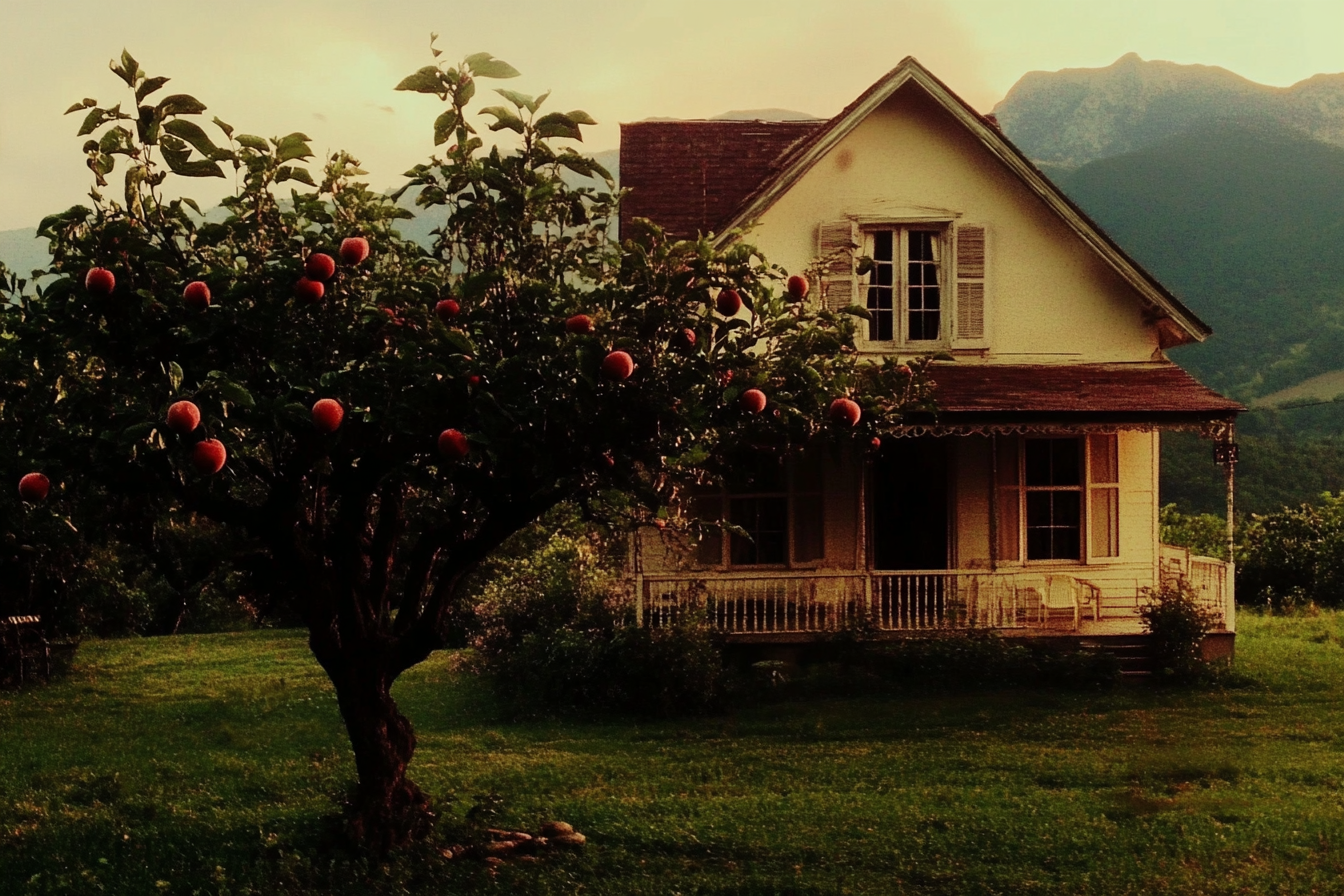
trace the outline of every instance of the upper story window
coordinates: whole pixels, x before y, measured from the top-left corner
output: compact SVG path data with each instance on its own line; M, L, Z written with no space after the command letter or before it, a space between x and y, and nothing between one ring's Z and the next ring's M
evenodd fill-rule
M869 342L890 342L931 346L943 343L945 331L943 290L946 277L943 270L943 231L924 228L885 228L866 232L867 256L873 260L866 282L866 306L870 315L867 337Z

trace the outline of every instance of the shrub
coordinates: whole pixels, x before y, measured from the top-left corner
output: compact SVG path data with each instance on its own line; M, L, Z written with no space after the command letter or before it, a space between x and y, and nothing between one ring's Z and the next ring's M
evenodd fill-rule
M1160 508L1160 538L1162 543L1188 548L1195 554L1224 560L1228 559L1225 519L1212 513L1188 514L1178 512L1176 504L1167 504Z
M1144 629L1148 632L1157 674L1161 677L1175 681L1192 681L1202 676L1208 670L1202 658L1202 646L1205 635L1214 628L1219 618L1216 612L1200 605L1188 583L1182 578L1155 591L1148 589L1148 603L1140 609L1140 616Z
M542 538L540 526L511 546L513 556L494 562L475 606L475 668L489 680L497 696L515 712L594 710L664 715L704 712L717 705L723 690L722 653L710 628L701 620L686 617L673 626L651 629L636 625L632 601L618 590L618 578L610 569L613 560L600 537L585 531L570 511L562 511L546 521L555 528Z
M1319 504L1284 509L1275 513L1253 516L1244 538L1246 556L1238 577L1239 591L1278 610L1285 609L1284 597L1290 595L1299 604L1310 602L1325 606L1344 606L1344 496L1323 493Z

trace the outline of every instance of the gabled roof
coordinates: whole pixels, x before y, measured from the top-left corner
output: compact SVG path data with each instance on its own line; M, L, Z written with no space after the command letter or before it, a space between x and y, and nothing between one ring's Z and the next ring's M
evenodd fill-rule
M1054 212L1150 305L1164 347L1205 339L1213 331L1138 264L1013 145L994 124L969 106L911 56L864 92L838 115L826 122L650 122L622 126L621 170L622 186L631 189L620 217L623 226L632 217L649 217L678 238L713 232L721 243L733 240L732 231L755 221L872 112L904 86L916 84L956 120ZM786 141L784 126L792 127L793 141Z

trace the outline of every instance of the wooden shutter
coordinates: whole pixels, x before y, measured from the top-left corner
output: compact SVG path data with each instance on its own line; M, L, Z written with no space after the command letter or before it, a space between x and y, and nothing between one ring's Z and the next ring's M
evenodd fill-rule
M963 224L956 227L956 322L955 341L983 341L986 335L985 316L986 252L986 229L983 225Z
M852 220L821 223L818 228L818 257L822 260L821 301L826 309L837 311L853 304L862 304L858 299L858 291L854 260L854 252L858 247L856 227Z

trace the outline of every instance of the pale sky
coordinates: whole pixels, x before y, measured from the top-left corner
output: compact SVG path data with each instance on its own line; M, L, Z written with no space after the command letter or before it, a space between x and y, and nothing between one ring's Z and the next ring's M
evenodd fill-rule
M34 226L41 217L83 200L91 183L76 137L80 115L62 116L68 105L88 95L106 104L130 99L106 63L127 47L149 73L174 78L162 93L192 93L237 130L269 137L303 130L319 152L345 149L362 159L376 189L400 184L400 173L432 152L431 122L441 109L436 98L393 92L400 78L429 62L428 33L437 31L447 59L485 50L513 64L524 76L498 85L534 94L554 90L548 108L586 110L601 123L587 132L591 152L617 146L619 123L653 117L706 118L728 110L781 107L830 117L908 54L915 56L974 106L987 112L1026 71L1107 66L1129 51L1149 59L1222 66L1254 81L1284 87L1317 73L1344 71L1344 3L1339 0L879 0L618 0L567 3L550 0L315 0L202 2L198 0L0 0L0 230ZM225 181L188 182L188 194L213 203Z

